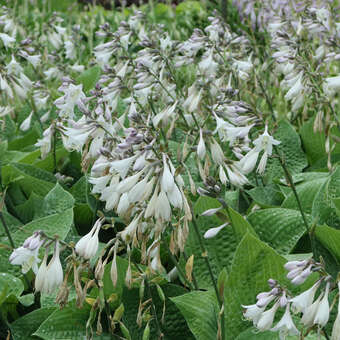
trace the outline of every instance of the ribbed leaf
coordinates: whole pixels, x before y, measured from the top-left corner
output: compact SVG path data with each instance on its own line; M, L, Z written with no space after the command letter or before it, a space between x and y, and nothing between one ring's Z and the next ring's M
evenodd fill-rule
M194 291L171 299L176 305L184 317L191 331L195 336L196 340L216 340L218 328L217 322L218 306L214 292L210 291L205 292L199 291Z
M36 340L37 338L32 335L39 327L43 321L47 319L55 310L55 308L41 308L36 310L21 317L11 324L11 329L15 340Z
M45 340L52 340L50 339L59 340L71 339L74 340L84 340L86 337L86 323L89 317L90 306L86 304L82 309L77 308L74 304L70 304L70 305L60 310L60 309L55 310L40 326L33 335L38 336ZM100 337L94 336L93 339L110 339L110 335L101 335Z
M242 309L241 304L246 305L253 304L256 296L259 292L268 290L268 278L276 279L283 283L287 282L283 265L287 262L273 249L249 233L243 238L237 249L231 270L229 274L225 290L225 315L227 340L233 340L244 330L250 327L250 323L244 322L242 318Z
M300 211L291 209L275 208L268 208L270 209L259 210L252 213L248 216L248 219L261 239L266 242L277 251L282 254L288 254L294 247L298 241L306 231L306 228L303 222Z
M289 170L291 174L299 173L308 165L306 156L301 146L300 138L298 134L288 121L284 120L279 123L278 128L275 133L273 137L281 142L277 147L280 153L284 159L286 166ZM266 181L270 181L271 179L284 177L284 173L279 161L277 158L270 158L269 157L265 175Z
M246 220L237 212L230 208L230 212L233 223L222 229L215 237L203 240L207 249L210 263L214 274L216 278L222 269L230 267L235 251L239 242L247 231L255 234L254 230ZM211 279L196 235L191 225L189 236L186 245L186 250L188 254L194 254L194 274L200 288L208 289L212 287ZM225 222L221 220L216 216L197 216L197 224L202 236L208 229L219 226ZM207 197L200 197L194 207L194 212L199 215L206 210L212 208L220 207L221 205L216 199ZM227 216L227 212L223 211L223 215Z

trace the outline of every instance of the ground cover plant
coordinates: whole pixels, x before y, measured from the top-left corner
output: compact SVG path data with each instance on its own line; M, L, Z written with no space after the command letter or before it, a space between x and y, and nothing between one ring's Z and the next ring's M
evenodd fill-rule
M339 145L340 37L339 3L335 1L252 1L208 2L184 1L177 5L151 2L137 6L110 9L68 1L17 1L4 4L0 9L0 192L0 339L184 339L212 340L279 339L340 339L339 267L340 259L340 153Z

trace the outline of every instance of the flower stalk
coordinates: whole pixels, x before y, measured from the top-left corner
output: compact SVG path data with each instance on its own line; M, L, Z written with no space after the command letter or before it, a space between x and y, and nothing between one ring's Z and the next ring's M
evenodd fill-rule
M204 259L206 266L208 270L211 281L214 288L215 293L221 312L222 310L221 317L221 340L225 340L225 323L224 306L224 302L219 293L217 285L208 256L208 252L204 244L204 242L201 234L198 227L195 216L194 212L192 210L192 223L197 239L198 239L202 255Z

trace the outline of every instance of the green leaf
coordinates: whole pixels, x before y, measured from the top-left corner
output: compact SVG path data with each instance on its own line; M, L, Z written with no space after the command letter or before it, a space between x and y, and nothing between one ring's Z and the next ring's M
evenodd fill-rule
M10 115L6 115L3 119L2 117L2 125L0 131L0 138L6 140L6 139L10 140L16 133L16 126L15 122L11 119Z
M255 233L251 226L241 215L231 208L228 209L233 223L220 231L218 236L204 240L207 251L214 276L217 277L223 268L228 269L231 265L234 254L238 244L246 232ZM193 272L200 288L210 289L212 286L210 275L196 235L191 225L185 248L188 254L194 254L194 267ZM196 221L202 236L209 229L220 225L225 222L220 220L217 216L198 216ZM194 207L194 213L199 214L208 209L220 207L221 205L216 199L208 197L200 197L197 201ZM223 210L223 214L227 217L227 212Z
M73 207L75 201L72 195L61 187L58 182L54 187L46 196L41 207L41 211L35 216L46 216L61 213Z
M32 335L39 327L43 321L47 319L55 310L55 308L40 308L29 313L14 321L11 325L11 329L15 340L36 340L37 338Z
M31 306L34 302L34 294L32 293L28 294L26 294L19 297L18 299L21 304L26 307L27 307Z
M71 339L74 340L84 340L86 337L86 323L89 317L90 309L91 309L89 305L85 304L82 309L77 308L75 304L71 304L66 307L60 310L60 309L55 310L39 327L33 334L45 340L52 340L50 339L59 340ZM110 336L106 335L99 336L101 337L94 336L93 339L110 339Z
M49 153L45 159L38 159L32 164L37 168L52 172L54 171L54 157L53 152ZM63 147L58 147L56 151L56 159L57 167L70 153ZM39 152L39 156L40 154L40 150L38 150Z
M315 198L322 188L328 179L328 177L322 177L313 180L301 183L296 186L297 193L302 206L303 212L310 214L312 211L312 209ZM282 204L282 208L299 209L295 196L292 189L290 193L286 198Z
M8 150L12 150L25 151L25 147L26 148L35 144L38 139L40 134L39 135L38 131L34 128L27 133L23 136L21 136L12 140L8 144Z
M54 238L54 235L58 235L63 241L69 232L73 222L73 206L74 198L57 183L54 187L48 194L43 201L40 208L35 207L35 211L37 215L34 220L26 224L11 234L16 247L19 247L27 237L31 236L34 231L41 230L49 236ZM0 271L7 271L18 275L20 267L11 265L8 260L11 252L7 249L0 249ZM1 241L9 245L9 239L5 238Z
M73 222L73 208L70 208L62 212L54 214L44 217L36 219L29 223L23 226L19 231L15 232L12 236L16 245L22 244L26 238L30 236L34 231L41 230L50 237L54 237L54 235L58 235L60 239L64 240L68 233L70 229Z
M315 229L315 236L319 241L333 256L337 261L338 264L340 264L340 246L339 248L340 240L340 231L330 227L326 225L321 225L323 226L317 226Z
M41 308L52 308L50 307L56 308L60 308L60 307L56 302L56 298L58 294L58 292L57 290L50 294L41 294L40 297L40 302ZM72 286L71 285L69 292L68 301L70 301L75 300L77 296L75 288Z
M0 273L0 295L2 298L0 301L0 305L8 298L13 295L13 296L18 297L20 296L24 289L24 286L21 280L10 274L6 273Z
M304 123L300 129L300 133L304 148L306 152L308 159L309 163L313 165L313 164L322 159L324 160L324 165L318 167L326 166L327 162L327 155L325 149L325 145L326 139L324 131L318 131L314 132L314 125L315 115L308 122ZM329 133L334 135L339 136L339 132L337 127L333 127ZM340 154L340 145L336 144L334 149L332 153L335 154Z
M300 138L294 128L290 125L288 121L284 120L279 123L278 128L273 137L281 142L277 147L280 154L284 159L286 166L291 174L299 173L308 165L306 157L302 149L301 144ZM265 176L267 182L270 182L272 179L284 177L284 172L282 168L278 159L273 157L268 159L268 161Z
M7 225L10 231L12 232L18 229L18 227L22 225L22 222L21 222L13 216L7 212L3 210L2 214ZM0 237L6 235L6 234L3 227L1 227L0 232Z
M306 230L300 211L291 209L275 208L268 208L270 209L259 210L252 213L248 217L248 219L258 234L261 240L266 242L277 251L281 254L287 254L291 252L301 237L305 234Z
M88 204L76 204L74 208L74 223L78 230L82 230L82 231L87 229L89 225L91 225L93 218L94 215L91 209Z
M241 241L244 235L248 232L255 236L256 236L256 233L250 223L237 212L231 208L229 206L229 212L231 220L231 224L235 235L237 237L238 241Z
M184 294L186 291L183 287L172 284L166 284L161 286L163 292L165 296L165 313L164 324L161 323L163 308L163 303L160 298L155 285L151 285L150 289L153 303L154 303L158 319L165 339L190 340L194 339L186 323L175 304L171 301L173 297ZM123 294L122 300L124 304L124 309L123 322L128 328L133 340L138 340L142 339L142 336L145 325L140 329L136 323L137 313L139 305L139 289L130 289L125 288ZM154 319L150 323L150 339L157 339L157 334ZM144 301L150 297L145 289L145 291Z
M29 221L33 220L35 213L39 210L40 210L43 203L43 198L33 192L32 192L31 196L30 194L28 201L27 199L23 204L16 205L15 208L17 214L24 223L28 223Z
M318 192L314 200L312 208L312 216L318 219L317 222L319 224L325 224L340 229L340 219L337 215L337 211L333 199L340 197L340 167L337 167Z
M53 174L35 167L27 164L16 163L12 163L9 165L3 166L1 170L3 185L7 185L14 181L19 184L22 189L25 193L27 197L33 192L41 196L46 195L54 186L56 179Z
M198 1L187 0L187 1L182 2L177 6L176 7L176 14L179 15L193 16L196 15L200 16L204 16L206 12L204 10L200 2Z
M104 289L104 294L106 298L109 298L112 294L116 294L117 295L117 299L115 301L115 305L119 305L125 284L125 280L126 272L128 268L128 260L125 259L121 257L117 256L117 270L118 274L116 287L114 287L112 282L110 273L112 262L108 263L105 267L104 275L103 279ZM134 270L134 266L132 266L132 270Z
M280 190L278 186L274 184L269 184L269 185L261 187L259 186L247 191L247 192L250 196L255 202L255 203L264 208L278 206L281 204L284 197Z
M277 253L270 247L249 233L247 233L242 240L237 249L231 270L229 274L225 289L225 309L226 331L229 340L234 339L244 330L250 327L249 323L243 321L242 310L241 305L248 305L254 303L256 295L260 292L268 290L268 278L278 279L280 283L287 284L286 274L283 266L286 260Z
M191 331L195 336L195 340L216 340L218 328L217 321L218 310L219 310L214 292L210 291L205 292L201 291L195 291L183 295L171 298L184 317Z
M72 194L75 199L77 203L87 203L88 188L86 176L83 176L71 187L70 192Z
M94 66L89 69L84 71L83 73L78 76L77 81L79 83L83 84L83 88L85 92L86 92L92 89L95 85L99 79L101 74L101 68L98 66Z

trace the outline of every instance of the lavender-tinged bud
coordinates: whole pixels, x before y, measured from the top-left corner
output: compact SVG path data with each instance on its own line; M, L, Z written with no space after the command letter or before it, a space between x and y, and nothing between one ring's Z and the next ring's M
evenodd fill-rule
M259 293L256 297L257 301L258 300L268 297L270 294L271 296L271 292L263 292Z
M33 233L33 235L28 238L24 241L23 246L24 248L28 248L30 250L34 250L40 247L44 241L40 239L40 233L41 232L37 231Z
M275 280L271 278L271 279L268 280L268 285L272 288L274 288L277 284L277 280Z
M302 261L290 261L285 264L284 267L286 270L290 271L296 268L296 267L300 267L304 266L309 262L305 260Z
M280 294L280 289L278 287L274 287L271 291L270 294L271 292L271 294L276 296Z
M271 294L266 297L264 297L258 300L256 304L259 308L266 307L269 303L275 299L275 295L274 295Z

